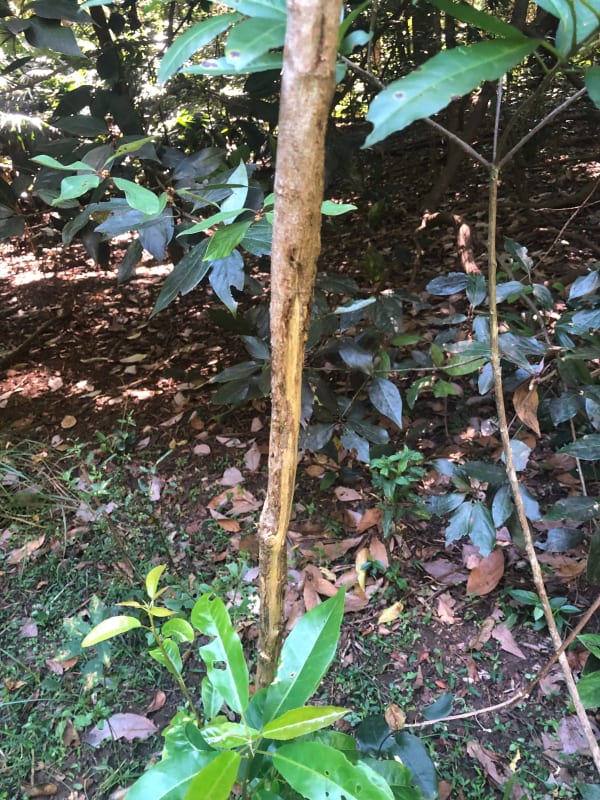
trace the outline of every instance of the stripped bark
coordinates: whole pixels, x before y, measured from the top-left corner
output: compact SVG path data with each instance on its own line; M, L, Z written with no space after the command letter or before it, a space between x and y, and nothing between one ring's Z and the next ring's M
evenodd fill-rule
M284 599L287 576L286 538L293 500L298 452L301 386L305 338L308 332L317 261L320 250L321 205L323 192L324 152L326 126L335 86L335 64L341 0L288 0L277 154L271 278L271 381L272 403L269 455L269 485L258 528L260 571L259 579L260 607L259 649L256 682L259 688L272 682L276 668L284 629Z

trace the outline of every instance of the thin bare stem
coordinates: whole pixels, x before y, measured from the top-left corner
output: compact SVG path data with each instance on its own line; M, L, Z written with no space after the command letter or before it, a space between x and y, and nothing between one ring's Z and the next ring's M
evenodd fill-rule
M515 144L516 145L502 157L497 166L500 171L505 164L509 162L520 149L533 137L554 118L587 93L587 88L584 87L576 92L560 104L548 114Z

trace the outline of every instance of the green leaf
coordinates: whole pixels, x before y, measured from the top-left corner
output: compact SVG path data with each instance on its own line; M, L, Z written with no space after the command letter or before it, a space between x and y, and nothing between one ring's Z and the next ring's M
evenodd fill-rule
M266 71L281 70L283 63L283 57L281 52L269 52L258 58L246 67L241 67L237 69L224 57L213 59L206 59L198 63L185 68L183 72L187 74L198 74L218 76L223 75L241 75L251 73L253 74Z
M159 565L151 570L146 576L145 583L147 593L151 601L156 596L158 584L161 576L166 568L166 565Z
M221 4L231 8L248 17L257 17L263 19L286 20L286 7L285 0L224 0Z
M41 17L48 19L63 20L82 23L91 23L90 16L81 10L77 3L77 0L33 0L28 7Z
M423 717L427 720L435 720L450 715L452 712L452 707L453 697L451 693L447 692L442 695L437 701L423 709Z
M447 14L471 26L499 36L516 39L524 35L518 29L503 21L497 16L491 15L479 10L472 6L462 2L452 2L452 0L427 0L430 4Z
M180 675L183 669L183 664L180 652L176 643L171 639L163 639L164 652L159 648L155 648L149 651L149 655L155 660L166 668L171 674Z
M413 784L412 775L409 769L398 761L390 759L379 760L379 759L366 757L361 759L362 763L368 766L380 775L381 775L393 792L396 800L422 800L422 794Z
M171 303L179 293L184 295L196 287L209 271L211 264L203 261L204 256L209 240L205 239L191 249L173 269L166 279L150 316L151 318Z
M590 651L596 658L600 659L600 634L584 634L582 635L578 635L577 638L583 645L586 649Z
M464 536L469 536L473 544L479 547L480 553L485 557L492 551L495 541L495 528L490 514L487 508L480 502L465 501L453 514L446 529L446 541L448 545Z
M466 289L468 281L468 276L464 273L452 272L444 275L431 280L425 287L428 292L437 296L448 296L459 293Z
M250 18L236 25L229 35L225 50L225 57L235 67L236 71L249 65L252 61L273 49L283 47L286 27L285 19L266 20L262 18Z
M249 676L240 639L233 627L228 613L222 600L214 595L205 594L197 601L192 610L190 618L194 627L207 636L214 637L212 642L200 648L199 652L206 665L208 678L233 711L242 714L248 704L249 690Z
M117 188L125 193L126 200L131 207L149 216L153 216L160 213L164 209L164 204L159 197L149 190L132 181L120 178L113 178L113 182Z
M539 40L519 38L479 42L467 47L460 47L438 53L417 70L392 83L372 101L366 118L375 128L367 138L364 147L369 147L395 132L403 129L414 121L434 114L447 106L454 98L464 96L486 80L495 80L536 49Z
M141 150L147 144L154 141L154 137L150 136L146 136L144 137L136 137L130 141L128 141L118 147L112 156L104 163L106 167L114 161Z
M352 211L357 210L357 206L350 204L336 203L326 199L321 206L321 213L326 216L339 216Z
M566 56L579 44L592 34L597 28L599 23L598 12L593 3L589 3L588 0L535 0L539 6L560 20L556 36L556 46L561 55Z
M189 746L185 748L179 748L170 756L164 759L148 769L134 784L127 792L127 800L183 800L190 785L195 776L220 755L216 752L204 751Z
M106 640L114 637L131 630L142 627L141 622L136 618L122 615L108 618L104 620L97 625L86 635L81 644L82 647L94 646Z
M82 114L75 114L73 115L60 117L52 119L52 126L73 136L82 137L92 139L98 136L105 136L108 132L107 126L105 120L93 116Z
M590 520L600 516L600 497L581 496L566 498L558 501L547 510L545 517L546 520L550 521L569 520L582 522Z
M314 742L299 742L279 747L272 755L274 765L278 771L295 791L307 798L327 798L331 800L394 800L394 796L384 779L364 764L359 763L354 765L341 753L323 744Z
M238 210L240 212L244 209L244 205L248 194L248 172L245 163L240 162L227 181L228 186L232 186L232 192L221 204L220 208L222 213Z
M224 800L228 800L232 787L236 780L241 760L239 753L229 751L221 753L201 770L193 779L185 795L184 800Z
M402 399L399 391L396 385L389 380L384 378L374 378L371 382L368 388L368 395L374 407L382 414L394 422L402 430Z
M429 496L425 501L425 508L429 513L439 515L444 515L452 512L462 504L465 498L465 495L461 493L451 493L443 495L435 496L436 495Z
M593 533L590 541L588 555L586 574L586 577L589 583L596 585L600 584L600 529L596 529Z
M435 767L423 743L415 736L403 731L395 734L392 740L385 745L385 755L401 762L411 771L414 783L422 790L424 797L432 800L438 796L437 788L438 782Z
M231 287L233 286L240 291L243 289L245 281L244 266L243 258L238 250L234 250L229 256L211 262L212 267L209 278L210 283L216 294L226 306L232 314L235 314L238 305L231 293Z
M179 642L193 642L195 638L193 628L187 620L180 618L174 618L176 619L171 619L164 623L161 630L162 635L172 638Z
M349 368L358 370L368 375L372 374L374 370L373 353L367 351L352 341L342 341L338 348L340 357Z
M178 235L182 237L205 231L221 222L225 222L233 220L246 209L234 208L236 209L224 212L219 212L187 228Z
M51 156L45 155L41 155L31 158L31 161L40 165L63 171L76 171L80 170L89 173L93 173L95 171L87 163L80 161L73 162L70 164L62 164Z
M576 441L560 448L558 452L566 454L582 460L591 461L595 461L600 458L600 434L590 434L582 437Z
M600 108L600 66L592 66L586 70L584 77L587 90L590 97L596 107Z
M262 732L266 738L282 741L297 738L333 724L347 714L350 710L342 708L330 706L304 707L289 710L282 715L272 720L263 727Z
M267 689L263 714L263 725L289 710L303 706L317 689L335 654L339 636L344 604L344 592L339 590L336 595L313 609L298 621L284 643L275 680Z
M82 175L75 175L64 178L61 182L61 191L59 197L52 202L52 205L59 205L61 202L77 198L100 185L100 177L94 173Z
M223 718L219 718L204 726L200 731L203 739L212 747L216 749L229 750L238 747L250 746L262 735L259 731L241 723L235 722L230 722Z
M600 670L583 675L577 683L577 687L582 703L586 709L595 709L600 707Z
M212 261L227 258L243 239L252 223L252 220L233 222L232 224L217 230L210 238L209 243L204 258L205 261Z
M202 704L205 719L209 721L215 718L222 708L224 702L223 698L206 677L203 677L201 684L201 692Z
M158 71L157 79L159 84L164 83L181 68L184 63L189 60L191 56L240 19L240 15L236 13L229 13L212 17L196 24L179 37L175 41L168 49L163 58Z
M83 56L71 27L62 26L59 20L46 20L37 16L33 16L28 19L29 25L25 32L25 37L30 45L37 48L46 48L65 55L74 56Z

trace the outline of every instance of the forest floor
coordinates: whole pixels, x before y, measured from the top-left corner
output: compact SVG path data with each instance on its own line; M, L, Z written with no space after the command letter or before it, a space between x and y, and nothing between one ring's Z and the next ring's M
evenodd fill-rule
M199 288L150 320L149 316L168 266L145 261L133 282L117 286L115 270L98 270L77 247L66 250L52 242L42 251L5 247L0 265L0 356L25 343L0 373L0 660L0 799L46 796L72 800L119 798L161 746L160 732L182 701L173 684L142 651L143 638L120 639L103 665L77 646L84 632L121 600L139 597L144 575L152 565L167 563L170 597L184 608L208 586L227 598L251 659L255 641L257 552L254 530L265 492L269 409L264 399L234 412L211 404L211 376L241 359L237 337L225 335L208 290ZM553 653L546 629L534 630L532 608L517 605L506 590L532 588L528 566L515 547L505 542L505 572L490 593L467 595L466 582L479 557L470 544L446 547L441 520L403 521L388 542L382 537L380 503L366 469L346 454L344 462L306 451L300 461L294 517L290 529L290 581L287 600L290 622L343 584L351 590L337 657L319 699L352 708L348 729L367 714L383 713L392 702L404 709L409 723L423 721L422 709L451 694L453 713L487 708L510 698L535 677ZM473 260L485 271L486 180L467 164L443 201L447 214L418 231L423 219L418 200L430 189L432 133L425 129L383 156L357 157L350 175L331 190L358 205L357 214L325 223L321 269L353 276L363 286L395 287L432 304L427 316L407 313L407 330L423 332L432 317L467 310L462 300L426 296L425 285L433 276L462 269L456 234L463 222L470 226ZM597 783L559 670L556 666L520 706L415 730L427 744L438 768L440 798L524 798L579 798L576 782ZM539 267L538 280L567 285L599 259L597 196L593 196L563 232L580 201L575 199L600 173L583 135L580 148L561 153L557 138L536 167L507 182L500 207L500 232L526 246ZM470 407L464 397L426 398L405 414L405 432L389 432L399 447L406 441L430 460L442 456L499 458L499 439L484 424L495 415L491 398ZM558 554L541 552L551 597L564 597L584 612L595 593L585 580L585 547ZM543 435L527 477L529 490L548 501L578 489L568 468L549 487ZM121 713L118 741L112 740L100 723ZM576 647L568 654L577 675L582 670L584 652ZM357 568L370 559L364 591L357 587ZM436 482L430 471L420 490L425 494ZM194 684L200 667L190 658L190 678Z

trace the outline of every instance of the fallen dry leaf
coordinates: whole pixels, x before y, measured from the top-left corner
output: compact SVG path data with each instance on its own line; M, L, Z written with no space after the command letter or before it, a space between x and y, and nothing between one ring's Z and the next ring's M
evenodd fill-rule
M566 579L576 578L585 571L587 563L585 559L578 559L562 554L545 552L538 555L538 561L551 567L557 574Z
M498 641L502 649L520 658L525 658L525 655L516 642L510 630L505 623L499 623L494 629L491 636L497 641Z
M73 428L77 423L77 418L71 415L67 415L63 417L63 418L60 424L62 429L68 429Z
M153 722L146 717L135 713L118 713L113 715L103 723L103 727L96 725L83 737L83 741L93 747L97 747L103 741L107 739L124 739L129 742L138 739L146 739L158 730Z
M244 463L248 471L252 473L257 471L260 465L261 457L261 452L256 442L255 441L244 455Z
M359 492L354 489L347 487L339 486L335 488L334 492L338 501L343 502L350 502L355 501L362 500L362 496Z
M466 748L467 754L478 761L491 781L497 786L501 786L507 781L510 776L500 771L499 766L502 759L498 754L484 747L475 741L468 741Z
M204 443L200 443L193 448L193 453L198 456L203 456L208 455L212 452L210 446Z
M159 710L165 705L166 701L166 695L162 690L158 690L155 695L154 699L147 708L146 711L147 714L155 712Z
M479 651L489 640L496 624L496 620L492 616L488 616L484 621L482 625L479 629L475 637L468 642L469 649Z
M562 719L559 724L558 733L562 747L562 752L568 755L577 754L587 756L591 755L588 743L580 722L576 715L571 715ZM594 734L597 738L600 732L594 722L590 720Z
M404 605L401 601L397 601L397 602L390 606L384 609L380 614L377 620L378 624L384 624L392 622L398 618L404 609Z
M423 563L422 566L426 572L442 584L455 585L463 582L468 579L468 573L460 568L455 564L449 560L440 558L429 562Z
M517 415L522 422L533 431L539 437L541 434L537 413L539 402L538 390L536 385L531 386L529 379L519 385L515 390L513 397L513 404Z
M369 551L371 558L371 560L379 562L385 568L389 567L389 562L387 550L383 542L377 537L372 537L369 544Z
M383 513L382 509L375 507L367 509L358 522L356 527L357 533L362 533L372 527L381 528Z
M55 376L48 379L48 387L51 392L55 392L63 386L63 379L59 376Z
M44 544L45 540L45 534L42 534L41 536L10 552L5 562L10 565L14 565L20 563L25 558L30 556Z
M362 590L364 591L366 585L367 575L367 570L364 566L369 563L369 549L365 547L358 549L355 558L355 568L356 570L358 583Z
M23 638L36 638L38 634L38 630L37 625L34 620L28 619L19 629L19 635Z
M234 487L243 482L244 478L241 472L238 468L234 467L230 467L224 471L224 473L220 481L221 485Z
M482 559L478 565L470 572L467 584L467 594L475 594L479 596L485 595L492 591L497 585L501 579L504 573L504 556L503 551L499 549L495 549L486 557Z
M71 720L67 720L62 736L63 744L67 747L73 746L78 748L80 745L80 739L79 734L73 725Z
M456 605L456 600L447 592L439 596L436 608L436 613L441 621L449 625L455 624L458 620L453 613L453 609Z
M32 798L57 795L58 787L55 783L45 783L43 784L37 784L33 785L29 784L22 784L21 789L28 797Z
M390 704L386 710L384 715L385 721L391 731L396 732L401 731L404 727L406 720L406 716L403 710L395 704Z

